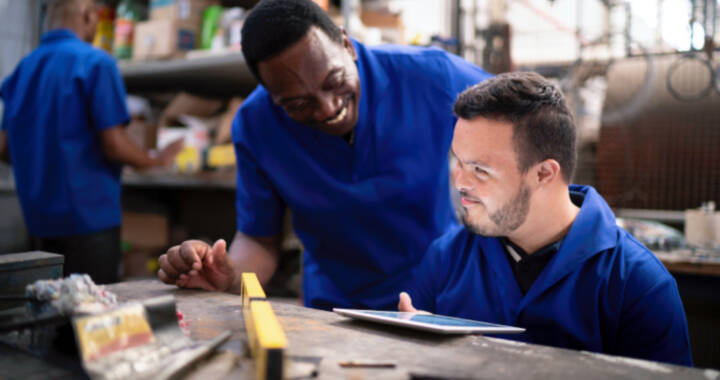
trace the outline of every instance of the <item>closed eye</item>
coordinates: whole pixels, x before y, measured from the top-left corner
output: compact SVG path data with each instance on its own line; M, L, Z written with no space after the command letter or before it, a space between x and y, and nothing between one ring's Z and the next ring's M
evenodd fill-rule
M337 71L330 76L325 84L325 90L335 90L343 87L346 83L346 77L344 71Z
M480 167L476 166L474 166L473 169L476 175L483 178L488 176L489 173L487 171Z
M285 103L284 108L290 113L297 112L301 112L307 108L309 102L304 100L293 100L293 101Z

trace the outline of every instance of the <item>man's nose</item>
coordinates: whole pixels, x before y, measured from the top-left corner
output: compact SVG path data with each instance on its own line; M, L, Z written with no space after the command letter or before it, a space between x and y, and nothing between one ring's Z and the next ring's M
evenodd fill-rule
M318 96L317 102L317 106L314 113L314 119L318 121L325 121L334 117L340 110L342 103L341 98L332 94L328 93Z
M472 189L472 183L468 177L463 169L457 164L454 170L453 176L455 187L458 191L467 191Z

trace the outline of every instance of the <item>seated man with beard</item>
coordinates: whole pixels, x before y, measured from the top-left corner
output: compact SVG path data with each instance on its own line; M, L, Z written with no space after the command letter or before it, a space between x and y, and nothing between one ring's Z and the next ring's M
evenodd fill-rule
M596 190L588 186L569 185L576 161L574 123L561 92L545 79L535 73L512 73L497 76L464 91L455 102L454 113L458 118L451 146L457 162L453 175L456 189L460 192L464 226L454 227L434 242L415 273L415 283L400 297L399 310L414 311L415 307L440 314L524 327L525 333L507 337L529 342L687 365L692 365L686 318L675 281L658 259L627 232L617 226L612 211Z

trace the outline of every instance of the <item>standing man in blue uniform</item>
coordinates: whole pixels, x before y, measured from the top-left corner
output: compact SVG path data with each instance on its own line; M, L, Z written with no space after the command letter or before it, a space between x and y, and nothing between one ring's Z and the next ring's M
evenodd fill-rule
M65 255L64 274L87 273L98 283L116 282L120 258L120 227L121 221L120 184L121 164L126 163L140 169L169 164L181 146L176 142L154 158L136 145L125 132L124 125L129 122L125 90L113 58L88 44L94 36L97 19L94 2L90 0L52 0L47 3L48 32L44 34L39 46L19 63L16 69L3 83L0 92L4 105L0 138L0 157L11 163L14 171L17 192L28 230L33 239L34 248Z
M262 282L267 282L276 269L284 207L291 209L293 226L305 249L303 259L303 295L306 306L326 309L337 307L394 308L396 295L410 280L411 269L420 262L430 242L456 221L450 198L447 154L455 120L449 109L458 93L490 76L481 69L441 50L394 46L368 47L349 38L311 0L264 0L252 10L243 26L243 52L247 63L261 84L245 101L234 120L233 137L237 159L237 233L226 257L224 241L216 242L213 247L193 240L172 248L160 258L159 277L166 283L211 290L238 291L240 271L256 272Z
M460 192L464 226L457 226L435 241L416 272L414 285L400 295L400 311L415 311L414 307L435 313L524 327L527 333L507 337L536 343L688 365L692 365L686 319L675 281L656 257L624 230L616 226L614 214L593 187L569 185L576 161L574 123L560 91L544 78L534 73L502 74L463 92L453 107L458 119L452 142L452 152L458 160L453 175L456 188Z

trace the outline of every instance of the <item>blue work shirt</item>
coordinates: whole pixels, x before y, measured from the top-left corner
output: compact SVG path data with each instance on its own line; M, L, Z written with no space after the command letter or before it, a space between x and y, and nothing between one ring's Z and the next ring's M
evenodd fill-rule
M108 161L103 155L99 133L106 128L128 123L129 117L126 106L126 93L114 60L110 55L80 40L70 30L60 29L46 33L37 48L21 61L12 74L3 82L0 93L4 103L2 127L7 133L11 162L14 171L17 192L29 232L35 237L55 237L85 234L119 226L121 222L120 189L120 165Z
M527 332L505 338L555 346L688 365L692 364L686 317L675 281L655 255L616 224L614 214L593 187L572 185L570 189L584 197L579 213L559 249L524 296L513 274L500 239L475 235L462 226L457 226L432 243L422 264L417 267L416 282L409 290L415 307L440 314L524 327Z
M355 128L355 141L352 147L341 137L328 135L292 120L261 85L245 100L234 120L232 133L237 159L237 229L247 235L259 237L281 234L285 206L291 210L293 228L304 245L303 270L303 294L306 306L327 309L332 307L395 308L396 295L410 280L411 269L419 263L431 241L456 222L449 194L448 153L455 121L451 108L457 94L490 76L482 69L442 50L395 46L367 47L353 40L358 57L356 62L361 83L359 119Z

